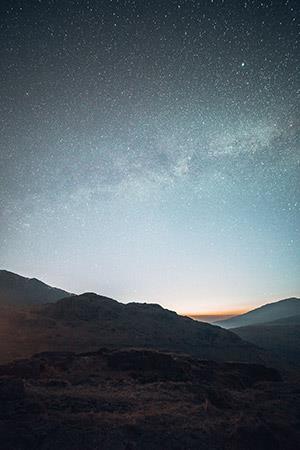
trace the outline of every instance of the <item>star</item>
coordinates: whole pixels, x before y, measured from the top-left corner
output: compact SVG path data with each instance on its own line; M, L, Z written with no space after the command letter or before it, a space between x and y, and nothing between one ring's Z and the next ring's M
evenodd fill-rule
M199 297L214 303L245 294L249 302L264 295L270 289L281 294L299 285L296 268L300 267L299 230L299 123L297 111L299 41L295 24L296 2L228 1L144 1L124 0L101 2L90 0L86 2L26 1L26 14L17 7L6 9L0 29L1 45L0 173L0 265L37 276L42 269L53 280L64 280L73 292L86 288L86 267L94 267L89 276L95 290L100 291L104 281L115 290L109 293L130 300L132 295L156 300L173 309L182 310L180 297L187 299L186 309L196 309Z

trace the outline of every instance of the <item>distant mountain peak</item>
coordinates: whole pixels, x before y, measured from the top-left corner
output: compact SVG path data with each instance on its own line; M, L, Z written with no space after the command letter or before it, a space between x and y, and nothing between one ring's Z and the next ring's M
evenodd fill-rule
M264 323L300 314L300 299L296 297L292 297L280 300L275 302L271 302L263 305L255 309L241 315L236 316L226 320L220 321L215 322L215 324L223 327L224 328L236 328L251 325Z

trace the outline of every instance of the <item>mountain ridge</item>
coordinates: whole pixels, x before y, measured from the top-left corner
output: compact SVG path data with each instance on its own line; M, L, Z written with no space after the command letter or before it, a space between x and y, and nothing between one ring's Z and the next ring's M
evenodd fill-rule
M148 348L189 354L204 359L226 361L264 362L262 352L254 345L246 342L232 332L210 324L196 321L188 317L180 316L175 312L167 310L156 304L134 303L124 304L112 299L92 293L86 293L67 297L56 302L43 305L33 306L24 310L18 309L8 312L2 308L0 320L0 356L5 361L21 357L26 357L42 351L74 351L78 352L95 351L102 347L113 348L127 347Z
M42 304L57 301L58 299L72 295L72 294L62 289L55 287L49 285L36 278L25 277L7 270L0 270L0 304L3 305L26 306Z
M265 304L246 313L224 320L214 322L214 324L222 327L227 329L231 329L238 328L249 325L260 324L273 321L279 319L288 317L300 314L300 299L296 297L289 297L291 298L283 299L278 301Z

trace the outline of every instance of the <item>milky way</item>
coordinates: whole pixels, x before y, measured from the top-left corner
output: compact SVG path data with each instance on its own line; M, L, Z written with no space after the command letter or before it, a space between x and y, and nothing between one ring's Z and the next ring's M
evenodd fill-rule
M300 293L299 198L300 194L299 49L299 7L296 1L133 1L54 1L1 1L1 48L0 227L0 264L2 268L37 277L74 292L95 291L126 301L133 300L158 302L177 311L213 311L254 306L268 300Z

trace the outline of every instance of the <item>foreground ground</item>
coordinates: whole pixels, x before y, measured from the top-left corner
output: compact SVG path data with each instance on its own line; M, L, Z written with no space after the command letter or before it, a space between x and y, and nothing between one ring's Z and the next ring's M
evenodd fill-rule
M256 365L202 361L185 356L154 351L129 349L110 351L104 349L98 352L82 354L66 353L46 353L37 355L32 358L0 366L0 434L1 450L49 450L95 450L210 449L256 450L277 449L293 450L300 447L300 384L283 381L277 371Z

